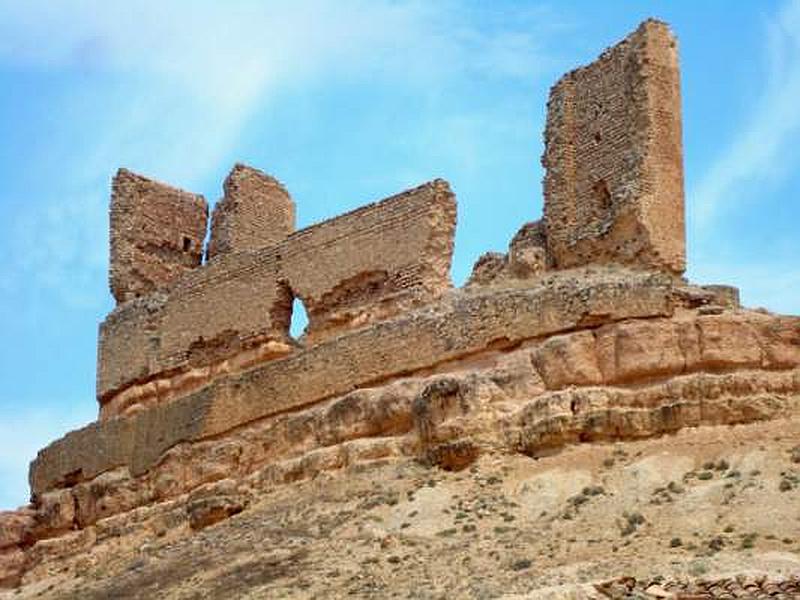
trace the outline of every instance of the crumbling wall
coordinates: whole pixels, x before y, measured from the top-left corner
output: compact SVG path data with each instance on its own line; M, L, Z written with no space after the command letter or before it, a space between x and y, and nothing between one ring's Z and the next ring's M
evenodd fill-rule
M187 364L191 367L198 367L213 363L238 351L271 341L286 342L289 337L292 298L285 286L280 283L278 253L275 247L268 247L252 253L238 253L223 257L181 281L170 295L165 305L161 331L160 368L168 370Z
M112 396L132 384L149 380L160 374L185 374L180 386L189 385L193 380L206 381L212 373L210 367L243 352L258 350L266 356L279 356L288 352L292 297L287 287L280 282L277 248L272 247L249 253L240 253L220 256L209 264L188 274L177 283L169 295L156 294L121 305L100 326L98 357L97 395L101 405L106 405ZM112 416L126 405L140 401L142 396L123 399L103 411L103 416ZM153 384L153 390L143 392L149 396L171 397L182 390L163 389Z
M89 478L113 468L126 465L137 475L153 467L164 451L181 443L217 436L251 421L291 410L380 381L431 368L461 357L468 357L482 351L515 346L525 341L601 323L640 318L671 316L673 288L664 276L623 271L595 281L584 273L569 274L561 279L534 287L479 294L460 293L450 302L438 303L435 309L414 311L391 320L343 334L240 373L218 378L199 390L121 418L104 420L73 432L39 452L30 470L31 487L36 495L73 477Z
M316 343L323 337L374 322L435 299L451 286L449 274L455 224L455 199L445 181L436 181L295 233L281 243L251 251L220 253L204 267L187 272L167 293L156 293L119 305L100 326L98 353L97 396L101 406L101 419L118 415L135 406L176 398L211 382L215 377L285 355L293 349L289 333L293 298L299 295L307 305L310 321L306 343Z
M681 274L685 268L684 197L683 186L679 75L676 41L665 23L648 20L622 42L604 52L595 63L568 73L552 88L549 99L543 162L546 172L544 183L544 217L549 255L553 267L563 268L595 263L619 263Z
M281 251L282 273L295 295L302 299L310 321L306 331L309 340L317 340L341 330L382 319L434 299L451 287L450 270L456 219L456 208L454 196L445 180L437 180L380 201L292 234Z
M295 223L295 206L289 194L279 181L256 169L240 164L236 164L224 182L224 197L214 208L211 223L211 232L208 249L208 258L212 259L217 256L234 252L251 251L278 244L294 231Z
M207 224L208 206L203 197L146 178L121 168L113 179L110 215L110 266L109 283L113 295L119 304L158 290L166 290L183 274L201 264Z
M439 179L294 233L294 202L277 180L255 169L237 164L225 181L224 198L214 211L208 264L197 270L207 214L204 199L121 170L115 179L112 203L112 286L121 304L101 326L98 365L98 398L105 418L157 401L181 397L213 382L217 378L290 353L294 344L289 335L292 301L301 298L310 319L302 342L310 347L360 327L395 317L442 297L451 287L450 270L456 219L455 199L447 183ZM679 274L684 267L683 202L677 54L674 39L664 24L649 20L623 42L607 51L593 64L566 75L551 91L546 136L545 219L525 225L511 241L507 254L488 254L479 261L468 286L520 287L550 270L599 263L618 263Z
M106 398L116 390L138 381L145 381L155 372L159 370L157 362L160 343L163 307L167 299L166 293L154 293L149 295L118 305L99 326L97 357L96 392L98 400L102 405Z
M800 364L800 318L774 316L753 311L725 310L711 315L688 307L684 300L698 293L712 300L713 293L682 288L667 275L592 267L549 275L534 286L515 289L457 292L448 300L369 327L354 330L240 373L220 377L198 391L121 418L102 421L73 432L40 451L30 470L31 489L37 496L49 490L87 480L118 467L125 467L136 477L162 463L164 452L192 441L221 438L228 432L273 415L285 415L357 389L379 387L390 380L456 371L482 364L489 357L520 348L530 353L524 362L535 367L544 389L572 394L574 386L631 385L632 420L619 414L618 393L612 390L607 406L593 405L590 390L582 409L597 409L600 417L633 428L645 409L653 408L641 390L648 383L668 384L661 393L667 421L684 405L676 391L688 374L742 371L747 378L757 371L795 370ZM553 422L529 423L540 442L566 432L558 418ZM287 436L300 447L308 422L300 418ZM731 414L732 407L717 386L712 391L723 413ZM765 391L752 381L736 385L745 394ZM790 376L792 390L800 390L799 369ZM697 401L697 387L688 383L686 397ZM551 418L546 400L538 409ZM690 412L702 414L708 406L701 404ZM566 401L570 419L578 413ZM767 404L777 406L776 397L769 394ZM756 415L746 403L741 410Z

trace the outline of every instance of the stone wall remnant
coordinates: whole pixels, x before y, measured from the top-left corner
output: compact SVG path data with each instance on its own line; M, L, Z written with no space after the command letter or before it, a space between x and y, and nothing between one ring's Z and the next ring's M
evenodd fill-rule
M491 252L485 253L479 257L473 266L473 270L467 283L467 287L478 287L519 284L524 281L529 281L544 274L547 269L548 262L547 257L546 236L542 220L524 224L513 237L509 244L507 253Z
M236 164L224 182L224 197L214 208L211 221L211 231L208 249L208 258L212 259L216 256L233 252L251 251L281 243L295 229L295 206L288 192L278 180L256 169L240 164Z
M306 334L310 340L320 340L339 331L379 320L431 301L451 288L450 270L456 221L455 197L446 181L438 179L415 188L297 232L290 237L281 251L281 272L295 295L303 301L309 318Z
M595 62L566 74L551 90L548 107L543 164L546 170L544 181L544 218L550 262L558 269L596 263L618 263L645 268L655 268L678 275L685 270L684 203L679 72L676 40L665 23L649 19L624 40L603 53Z
M306 306L310 320L304 342L310 344L393 316L435 300L451 288L450 271L456 215L455 199L446 181L437 180L294 233L274 244L257 247L254 239L248 237L242 249L220 252L207 264L184 274L168 292L156 292L119 305L99 327L97 394L103 420L124 413L132 407L142 408L153 401L171 400L209 383L217 376L287 355L296 344L289 335L293 299L300 298ZM266 176L236 167L230 180L256 178L262 181Z
M109 281L111 291L118 304L153 292L167 290L180 276L201 264L208 217L208 205L202 196L190 193L144 177L125 169L119 169L113 180L110 214L110 264Z
M197 390L129 412L120 418L107 418L73 432L39 452L31 466L30 481L35 495L64 483L69 477L90 478L115 467L126 466L136 475L149 470L166 450L179 444L210 438L266 416L283 413L392 378L423 371L453 360L547 336L594 325L595 321L612 322L641 318L669 317L673 312L673 287L668 277L658 274L623 271L593 278L581 272L566 274L532 287L468 294L362 328L355 329L238 373L224 373ZM157 381L136 386L140 388L175 385L171 382Z

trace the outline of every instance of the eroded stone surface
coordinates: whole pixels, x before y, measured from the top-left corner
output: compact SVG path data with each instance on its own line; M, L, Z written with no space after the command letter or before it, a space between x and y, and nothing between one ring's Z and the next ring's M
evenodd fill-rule
M250 167L234 166L213 218L208 264L199 265L207 211L203 199L121 170L115 179L112 203L112 288L119 304L101 326L97 374L102 419L43 448L31 466L32 504L0 515L0 587L17 586L20 595L67 598L184 597L372 597L407 591L410 597L664 597L794 593L796 581L781 575L800 568L790 551L800 537L793 509L800 484L797 414L800 407L800 319L741 308L736 287L691 285L678 277L684 269L683 202L677 57L674 38L663 23L649 21L591 65L568 74L553 88L548 109L544 220L525 224L503 252L481 256L465 289L452 290L449 275L456 215L454 194L441 179L294 233L294 205L278 181ZM292 303L298 298L306 305L310 324L299 341L289 337ZM744 566L768 570L760 580L727 577Z
M425 369L463 356L590 324L595 320L610 321L627 318L666 316L672 313L671 282L657 275L611 271L596 279L583 272L561 274L538 287L506 290L498 292L454 294L440 304L343 335L243 372L214 380L201 390L149 408L127 418L96 423L76 431L41 451L32 465L30 480L36 494L68 479L73 472L89 478L110 468L127 465L137 474L149 468L165 450L178 443L218 435L253 420L298 407L400 375Z
M276 468L240 483L224 476L196 488L196 492L98 521L86 530L41 543L17 597L74 598L180 598L199 593L208 597L313 597L342 598L401 595L419 598L431 593L451 597L572 598L578 581L587 591L633 590L640 595L657 581L669 593L714 592L713 586L751 591L790 585L800 565L797 554L800 531L794 515L799 487L781 491L781 482L798 471L790 453L800 432L796 417L726 427L704 426L646 439L574 444L533 459L517 454L483 453L465 469L453 472L429 467L391 454L391 437L378 435L297 457L280 468L282 486L266 474L278 475ZM428 397L453 420L460 418L455 404L435 395L457 393L471 402L502 403L502 397L460 377L455 385L436 383L430 380L414 397ZM190 506L233 507L238 498L247 505L243 511L192 533ZM207 500L193 505L189 498Z
M474 265L472 273L467 283L467 287L506 286L516 282L532 280L546 271L548 263L547 253L546 236L544 225L540 220L523 225L510 241L507 253L489 252L481 255Z
M235 252L252 251L278 244L294 231L295 223L295 206L289 194L280 182L259 170L240 164L236 164L224 182L224 197L215 207L212 215L210 240L207 253L210 260L219 255Z
M97 389L103 419L153 399L169 399L183 396L230 372L281 357L292 351L289 336L293 299L299 297L305 303L309 319L305 341L309 344L395 316L438 299L451 288L449 273L455 227L455 198L441 179L292 234L280 243L237 252L220 253L209 264L185 274L167 294L154 294L119 305L100 326ZM248 241L248 248L266 240ZM128 389L146 383L148 388Z
M649 19L623 41L603 53L596 62L568 73L552 88L549 99L543 163L546 170L544 185L544 217L549 258L554 266L560 268L596 263L613 262L681 274L685 267L684 204L679 75L676 41L665 24Z
M203 197L146 178L121 168L113 179L110 215L110 259L109 280L111 290L118 304L157 291L166 290L186 272L201 264L207 224L208 206Z

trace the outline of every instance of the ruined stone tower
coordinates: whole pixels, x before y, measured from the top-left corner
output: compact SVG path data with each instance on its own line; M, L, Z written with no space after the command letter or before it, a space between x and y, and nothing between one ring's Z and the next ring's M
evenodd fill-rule
M551 90L545 135L544 219L550 263L553 267L564 268L593 263L615 263L663 270L676 274L684 273L685 264L684 202L679 74L676 40L665 23L648 20L622 42L604 52L596 62L566 74Z
M295 229L295 206L289 194L280 182L256 169L237 163L224 182L224 198L215 206L212 217L211 234L208 249L208 259L222 254L252 250L276 244L284 240Z

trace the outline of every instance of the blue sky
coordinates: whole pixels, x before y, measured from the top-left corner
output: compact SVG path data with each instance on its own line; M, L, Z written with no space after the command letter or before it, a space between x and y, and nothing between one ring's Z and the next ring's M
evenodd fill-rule
M0 509L27 502L26 465L48 441L95 418L94 379L97 324L113 306L107 287L107 208L111 176L120 165L218 200L223 179L235 161L247 162L279 178L294 195L300 227L439 176L449 180L459 200L459 217L453 275L460 285L480 252L503 249L520 224L540 217L542 134L548 88L563 72L591 60L649 15L668 20L679 37L681 48L690 278L697 281L739 284L745 304L800 314L800 151L800 0L635 2L391 2L387 0L283 2L176 0L0 0L0 333Z

